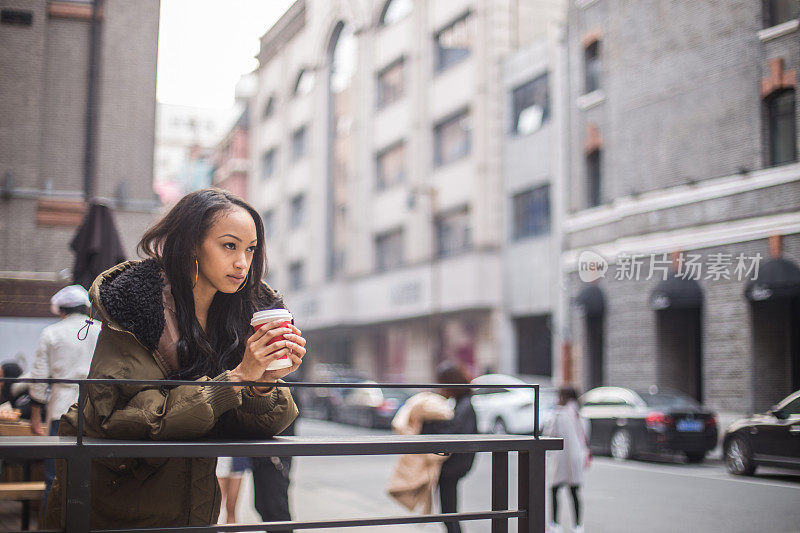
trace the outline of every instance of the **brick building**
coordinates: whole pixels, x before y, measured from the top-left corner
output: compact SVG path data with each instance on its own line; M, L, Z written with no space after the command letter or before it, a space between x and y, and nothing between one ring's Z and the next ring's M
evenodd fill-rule
M103 0L94 13L92 1L0 0L0 8L0 152L0 333L3 343L1 357L32 351L28 332L38 332L43 324L29 317L50 317L47 303L51 295L70 278L58 273L73 266L74 257L68 245L83 217L86 198L95 198L112 207L126 252L132 258L137 239L153 218L157 208L152 187L157 43L159 12L159 0L136 1Z
M655 3L618 0L579 0L569 4L570 127L569 177L563 264L569 292L575 378L586 388L602 384L647 388L653 384L680 389L722 412L763 411L800 385L800 268L800 166L797 162L798 118L795 90L800 51L796 2L730 0L703 5L687 0ZM580 280L586 252L593 251L610 263L606 275L593 284ZM641 276L628 276L632 256L641 262ZM702 272L690 271L687 260L694 259ZM760 253L759 274L749 268ZM738 270L740 256L747 261L748 270Z

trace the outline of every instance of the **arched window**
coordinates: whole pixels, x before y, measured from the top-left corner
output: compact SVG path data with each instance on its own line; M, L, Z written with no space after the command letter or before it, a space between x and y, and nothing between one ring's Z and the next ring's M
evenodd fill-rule
M310 94L313 89L315 81L314 71L306 69L302 69L298 75L293 90L293 94L296 96L304 96Z
M585 73L585 93L589 93L594 91L600 89L600 73L601 69L600 46L600 42L595 40L586 46L584 54L585 64L584 63Z
M787 88L772 93L765 100L768 129L769 153L769 162L772 166L796 161L797 155L796 121L795 104L795 92L793 88Z
M379 21L381 25L391 25L401 20L410 14L413 9L413 0L389 0L384 6Z
M348 183L353 167L353 149L352 128L356 103L356 95L352 84L357 62L357 41L351 25L339 22L333 32L328 50L329 69L328 88L329 173L327 199L328 207L327 211L329 232L327 247L328 265L327 272L329 278L336 278L344 273L346 245L347 241Z

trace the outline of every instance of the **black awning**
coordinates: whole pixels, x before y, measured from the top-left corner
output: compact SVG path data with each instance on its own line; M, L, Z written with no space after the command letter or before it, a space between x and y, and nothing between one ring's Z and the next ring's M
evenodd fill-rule
M595 284L589 284L580 291L576 297L575 300L576 305L582 309L586 316L598 316L603 314L605 310L605 300L602 290Z
M745 297L752 301L761 301L800 296L800 268L790 260L779 258L769 260L762 265L756 279L748 280L745 290Z
M679 276L672 276L660 282L652 292L650 298L650 302L651 308L655 310L678 309L696 309L702 307L703 299L702 289L697 281L690 279L685 279Z

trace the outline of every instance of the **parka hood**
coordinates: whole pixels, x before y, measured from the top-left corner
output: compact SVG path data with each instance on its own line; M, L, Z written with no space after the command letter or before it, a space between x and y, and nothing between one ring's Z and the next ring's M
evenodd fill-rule
M165 282L161 268L155 259L146 259L123 262L100 274L95 280L90 289L89 294L93 307L93 315L97 316L112 328L129 332L148 350L155 350L165 327L164 303L162 297L162 292Z

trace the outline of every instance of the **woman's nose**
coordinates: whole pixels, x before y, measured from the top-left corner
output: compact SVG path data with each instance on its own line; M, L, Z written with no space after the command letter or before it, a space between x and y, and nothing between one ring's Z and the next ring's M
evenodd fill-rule
M241 269L246 269L248 266L246 257L243 255L238 258L237 259L235 263L235 267Z

